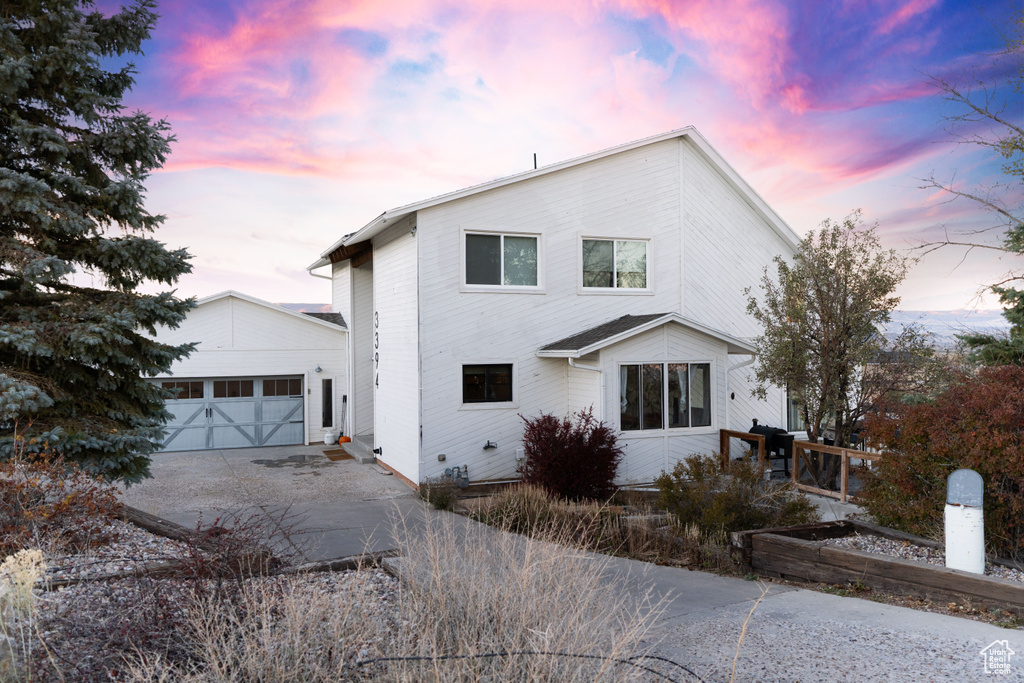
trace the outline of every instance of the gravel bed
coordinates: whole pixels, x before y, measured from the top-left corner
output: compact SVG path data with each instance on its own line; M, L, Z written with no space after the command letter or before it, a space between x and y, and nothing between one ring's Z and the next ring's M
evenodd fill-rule
M182 558L187 555L185 544L153 534L123 520L116 519L109 521L109 529L116 540L112 543L75 554L47 554L47 580L59 580L73 578L83 578L92 575L132 571L142 564Z
M914 561L923 562L939 566L945 566L944 551L903 541L898 541L878 536L856 533L846 537L823 540L825 544ZM1017 569L998 565L986 564L985 575L1011 581L1024 583L1024 571Z

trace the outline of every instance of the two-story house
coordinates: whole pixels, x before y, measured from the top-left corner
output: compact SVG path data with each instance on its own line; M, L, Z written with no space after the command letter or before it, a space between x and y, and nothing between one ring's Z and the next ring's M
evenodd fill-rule
M764 402L752 398L749 372L758 325L746 313L745 287L753 288L775 255L792 256L799 238L692 126L383 212L368 224L332 244L308 270L331 266L334 308L349 325L347 424L357 446L375 450L379 462L414 484L454 466L467 465L472 482L512 480L521 450L522 416L563 415L592 406L596 417L616 427L624 452L620 482L648 482L689 453L716 450L719 428L747 429L752 418L786 424L785 396L775 389Z

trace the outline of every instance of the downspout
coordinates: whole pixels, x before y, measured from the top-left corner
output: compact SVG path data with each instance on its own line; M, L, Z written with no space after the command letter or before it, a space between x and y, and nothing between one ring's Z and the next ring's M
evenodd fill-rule
M726 374L726 401L725 420L726 424L720 428L731 429L730 408L732 399L731 384L731 373L735 370L751 365L757 358L751 354L751 358L745 361L728 368Z
M315 273L313 271L311 268L307 268L307 273L312 276L315 277L328 280L333 281L333 276L327 276Z
M569 357L568 362L571 367L583 370L600 373L600 394L598 404L598 421L603 423L604 411L604 406L606 387L605 375L601 367L580 364L576 363L574 358Z

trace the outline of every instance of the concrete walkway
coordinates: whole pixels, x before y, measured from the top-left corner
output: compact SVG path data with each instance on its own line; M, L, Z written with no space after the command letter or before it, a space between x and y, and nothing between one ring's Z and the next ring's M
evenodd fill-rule
M853 681L876 680L966 681L995 679L985 675L981 649L1002 640L1016 653L1009 676L996 677L1001 681L1024 681L1024 631L1003 629L978 622L786 586L610 558L607 580L638 596L649 590L653 598L663 600L664 611L650 635L658 654L687 665L706 680L728 680L745 618L766 587L767 591L751 618L737 664L738 681ZM126 491L125 503L190 527L200 515L207 522L224 513L278 515L286 507L307 559L329 559L394 547L391 520L397 513L413 525L450 516L432 510L403 483L371 466L348 461L331 462L323 454L324 446L292 447L162 454L153 457L153 478ZM850 511L826 500L827 511L841 517ZM454 517L456 525L476 524L462 517Z

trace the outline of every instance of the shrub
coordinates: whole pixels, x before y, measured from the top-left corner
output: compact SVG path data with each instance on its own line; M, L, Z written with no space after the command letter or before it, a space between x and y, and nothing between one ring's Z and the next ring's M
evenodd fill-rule
M680 566L696 565L709 569L722 569L730 563L725 541L720 535L703 535L696 528L673 529L663 513L656 511L645 501L644 506L627 514L622 508L594 502L571 502L554 496L542 488L527 484L520 484L503 490L492 497L489 504L473 517L505 531L523 534L533 538L563 542L570 540L573 545L593 551L665 565Z
M120 509L117 491L111 486L87 474L76 464L48 454L33 454L31 458L17 456L0 463L0 556L33 546L53 551L80 551L110 542L113 533L107 523Z
M594 418L590 408L561 419L547 413L533 419L522 418L526 425L523 437L525 457L517 469L524 482L537 485L558 496L574 500L587 499L608 499L615 491L614 479L622 455L614 430Z
M815 506L787 483L766 481L761 470L752 461L730 461L723 473L718 455L693 454L676 464L671 474L663 473L654 481L660 492L659 506L673 514L681 526L695 525L703 535L807 523L817 521L819 517Z
M886 454L864 486L861 502L877 523L917 534L928 535L942 528L947 476L956 469L967 468L977 471L985 482L984 500L985 532L989 549L1006 557L1021 557L1024 553L1024 368L1012 366L983 368L977 375L962 375L933 402L919 405L890 405L869 417L865 424L870 437Z

